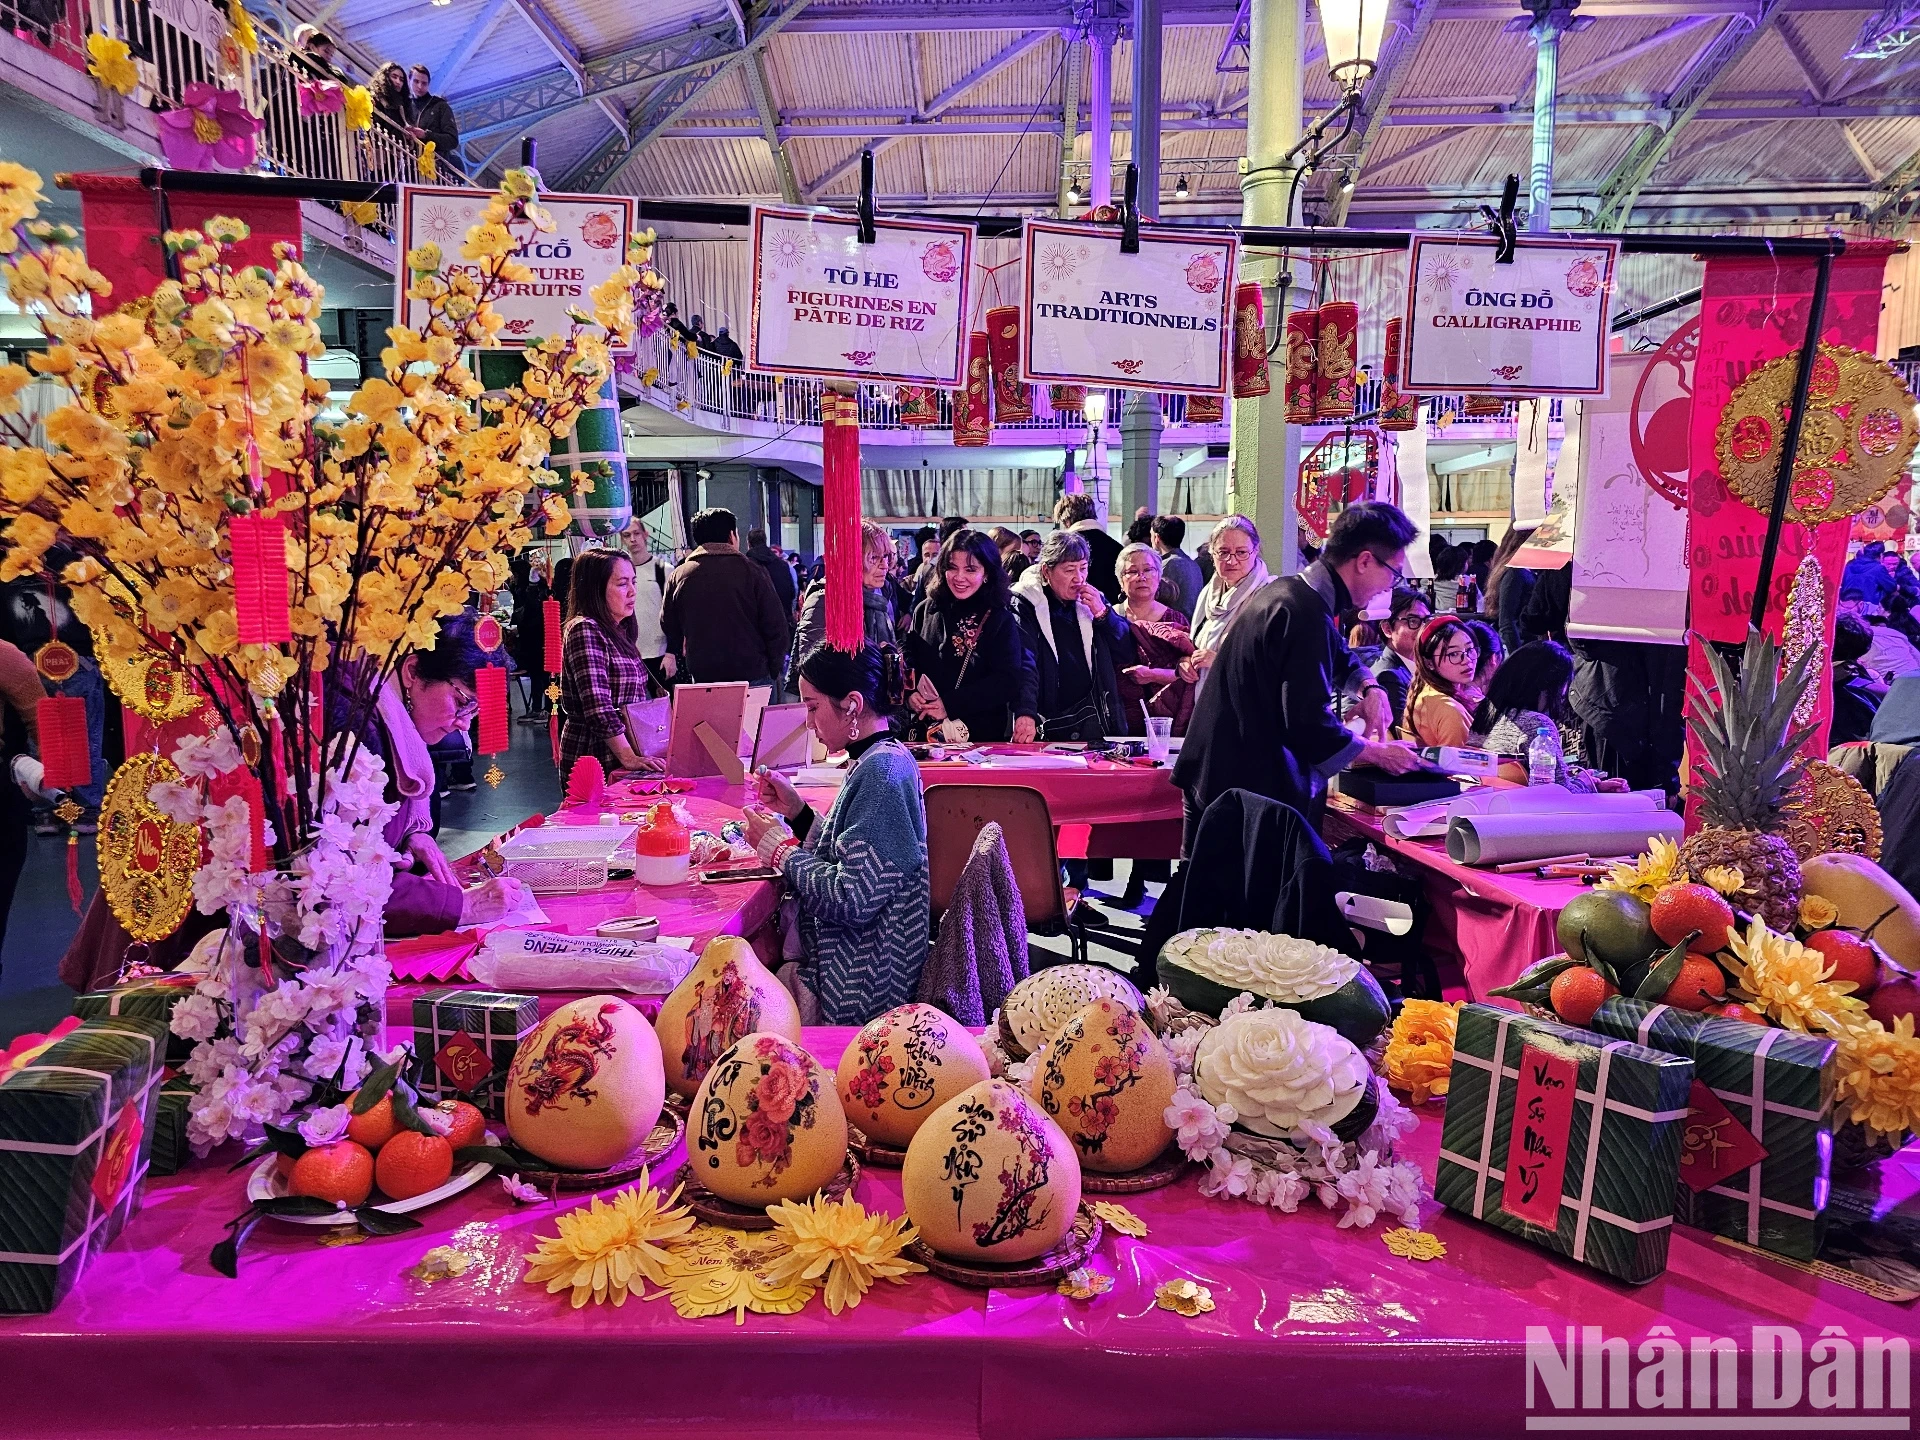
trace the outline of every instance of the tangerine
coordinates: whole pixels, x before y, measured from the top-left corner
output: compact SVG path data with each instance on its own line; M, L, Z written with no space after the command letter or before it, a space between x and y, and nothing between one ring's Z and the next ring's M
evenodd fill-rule
M1588 1024L1601 1004L1609 998L1618 995L1619 991L1595 970L1586 966L1575 966L1561 972L1552 982L1549 993L1550 1008L1566 1023L1581 1026Z
M1719 1005L1709 1006L1707 1012L1719 1018L1734 1020L1766 1027L1769 1023L1764 1015L1737 1001Z
M373 1157L365 1147L348 1138L308 1149L294 1162L288 1184L289 1193L357 1206L369 1198L374 1182L375 1167Z
M439 1103L432 1108L451 1119L452 1127L444 1137L455 1151L465 1147L486 1143L484 1114L469 1102L454 1100Z
M381 1150L375 1162L375 1174L380 1190L391 1199L403 1200L431 1191L446 1183L452 1173L453 1147L443 1138L408 1130L397 1132Z
M1683 961L1678 975L1662 997L1660 1002L1677 1009L1703 1013L1709 1006L1724 1003L1726 996L1725 975L1712 959L1690 953Z
M1828 929L1815 932L1804 942L1807 948L1818 951L1831 966L1830 980L1838 982L1852 982L1858 987L1854 993L1862 998L1874 988L1879 976L1879 959L1871 943L1846 930Z
M347 1130L348 1137L372 1151L378 1151L394 1136L398 1127L394 1114L392 1097L390 1092L363 1113L350 1114Z
M1710 887L1702 884L1675 884L1658 891L1650 905L1650 923L1654 932L1666 946L1676 945L1692 932L1700 932L1689 944L1690 952L1706 955L1727 947L1734 924L1734 913L1727 901Z

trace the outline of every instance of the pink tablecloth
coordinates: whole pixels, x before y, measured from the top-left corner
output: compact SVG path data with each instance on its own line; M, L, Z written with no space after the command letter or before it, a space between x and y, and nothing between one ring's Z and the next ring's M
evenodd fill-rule
M205 1255L242 1204L243 1177L208 1166L148 1185L146 1208L53 1316L0 1320L1 1432L11 1439L230 1435L255 1440L322 1432L443 1437L815 1437L1285 1435L1476 1437L1523 1435L1531 1419L1663 1432L1668 1415L1647 1409L1662 1340L1728 1339L1739 1349L1739 1409L1710 1412L1722 1429L1752 1414L1754 1326L1775 1326L1805 1356L1829 1326L1845 1327L1849 1396L1868 1396L1853 1367L1875 1337L1912 1336L1913 1312L1677 1230L1666 1276L1631 1290L1484 1226L1430 1207L1425 1222L1449 1253L1425 1265L1393 1257L1375 1231L1342 1230L1314 1203L1291 1216L1200 1196L1192 1180L1126 1201L1151 1229L1146 1239L1105 1238L1092 1263L1119 1281L1105 1298L1077 1303L1048 1290L973 1292L924 1276L877 1288L857 1310L831 1318L818 1298L796 1316L682 1321L663 1300L580 1310L521 1281L521 1256L554 1227L552 1206L514 1207L491 1181L424 1214L424 1230L338 1249L318 1246L311 1232L267 1222L250 1239L235 1282L211 1273ZM1626 1409L1555 1410L1555 1374L1573 1340L1610 1347L1635 1383L1613 1391ZM1208 1285L1218 1308L1192 1321L1154 1308L1155 1287L1181 1277ZM1885 1166L1878 1208L1920 1211L1920 1156ZM429 1284L406 1273L428 1248L447 1243L478 1258L464 1276ZM857 1193L871 1209L901 1213L898 1172L868 1170ZM1431 1180L1441 1112L1430 1107L1410 1146ZM1798 1405L1763 1413L1774 1429L1837 1416ZM810 1048L830 1066L850 1031L809 1031ZM1614 1373L1594 1348L1590 1374Z
M1509 984L1534 962L1560 950L1554 930L1561 908L1587 888L1575 880L1543 880L1531 875L1504 875L1459 864L1448 857L1443 842L1386 837L1378 817L1330 804L1321 828L1331 845L1358 834L1380 843L1421 870L1430 911L1425 937L1431 949L1458 960L1471 998L1484 999L1490 990Z
M1006 784L1032 787L1045 796L1051 818L1059 831L1060 854L1076 858L1174 859L1180 855L1182 792L1173 785L1170 767L1091 761L1084 767L1036 770L995 765L990 758L986 765L922 762L923 784ZM1042 747L994 746L994 753L1035 753Z

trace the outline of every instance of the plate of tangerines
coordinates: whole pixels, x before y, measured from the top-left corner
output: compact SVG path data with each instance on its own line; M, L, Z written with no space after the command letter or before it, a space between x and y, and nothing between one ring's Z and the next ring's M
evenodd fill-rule
M309 1226L356 1226L370 1236L394 1235L420 1227L413 1214L473 1187L497 1166L479 1109L461 1100L425 1105L401 1073L407 1057L403 1051L371 1073L351 1092L325 1086L317 1104L290 1127L267 1126L264 1140L248 1152L234 1168L255 1162L247 1180L247 1209L228 1226L229 1236L213 1249L213 1268L232 1277L237 1273L238 1249L262 1218Z

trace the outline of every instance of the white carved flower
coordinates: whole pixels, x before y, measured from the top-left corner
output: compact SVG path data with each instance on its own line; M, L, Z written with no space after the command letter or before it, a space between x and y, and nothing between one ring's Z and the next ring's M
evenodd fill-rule
M1362 1101L1371 1077L1362 1053L1334 1029L1308 1021L1292 1010L1278 1008L1236 1013L1205 1034L1195 1057L1195 1082L1203 1098L1216 1107L1231 1105L1240 1125L1256 1133L1276 1138L1305 1138L1309 1127L1321 1130L1340 1121Z
M1292 936L1237 929L1201 929L1183 932L1168 943L1167 952L1186 968L1229 989L1248 991L1259 997L1286 1004L1301 1003L1329 994L1350 982L1361 968L1358 961L1332 948Z

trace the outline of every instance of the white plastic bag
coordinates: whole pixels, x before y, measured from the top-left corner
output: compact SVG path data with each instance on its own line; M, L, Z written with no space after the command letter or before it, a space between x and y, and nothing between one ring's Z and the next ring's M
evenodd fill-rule
M689 950L664 944L532 930L502 929L489 934L467 966L474 981L493 989L579 990L583 991L622 990L632 994L665 996L691 970L696 956Z

